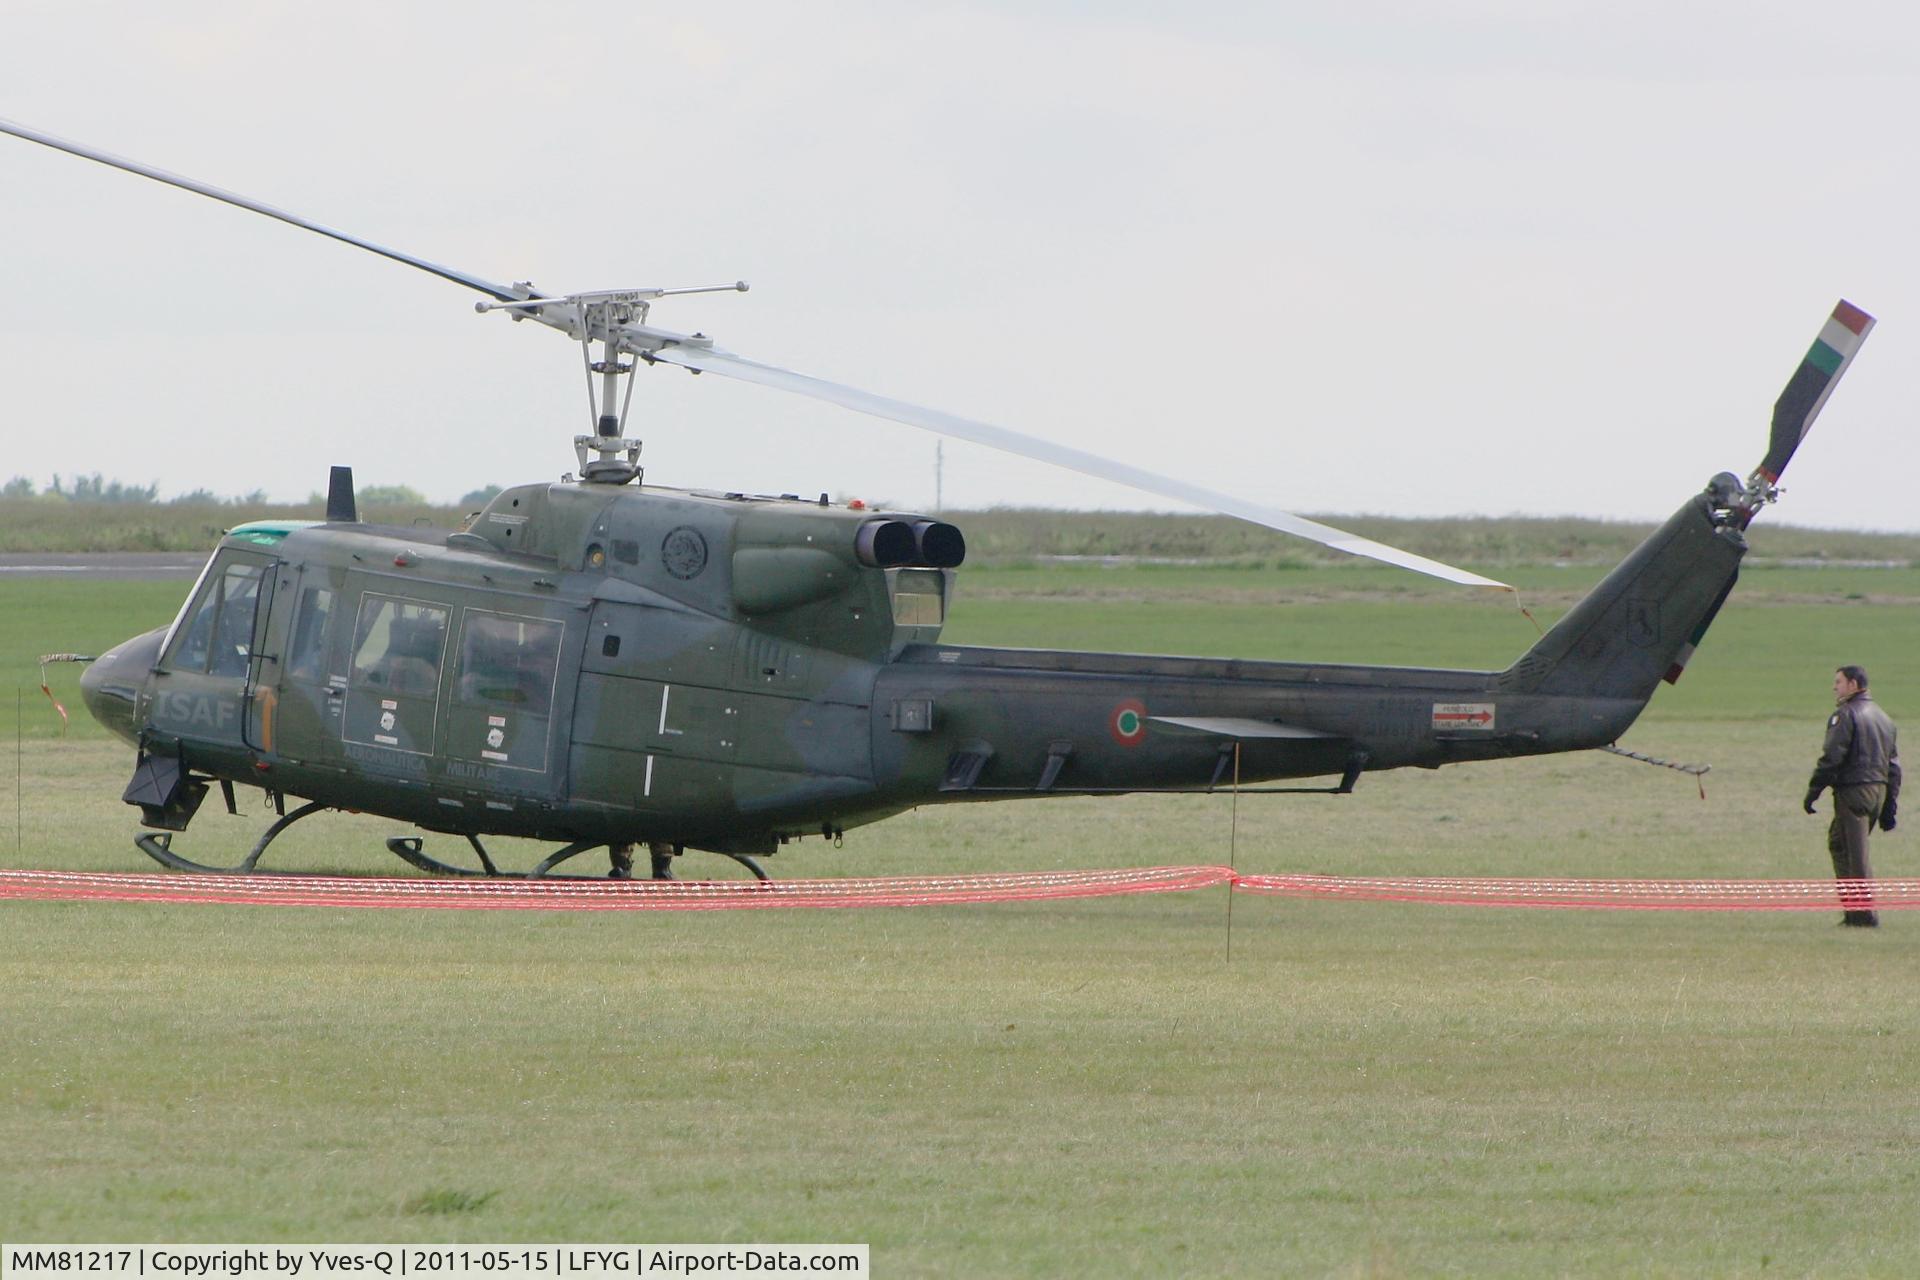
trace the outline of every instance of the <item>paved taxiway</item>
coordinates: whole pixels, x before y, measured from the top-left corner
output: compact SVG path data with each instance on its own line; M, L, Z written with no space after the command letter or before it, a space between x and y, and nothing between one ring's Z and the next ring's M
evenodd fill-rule
M65 577L113 580L151 580L194 577L206 562L210 552L115 552L111 553L0 553L0 582L15 578Z

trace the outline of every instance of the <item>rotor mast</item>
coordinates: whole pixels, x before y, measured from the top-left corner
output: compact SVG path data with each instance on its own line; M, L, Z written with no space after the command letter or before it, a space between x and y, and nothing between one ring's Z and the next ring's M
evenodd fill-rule
M573 437L581 480L586 483L627 484L643 475L638 460L642 441L625 437L625 426L631 404L637 360L621 360L623 354L645 359L669 342L711 346L711 340L702 334L683 335L652 329L646 322L652 301L662 297L715 292L747 292L747 281L718 285L597 291L554 297L538 296L530 282L518 282L512 287L521 297L512 300L476 302L476 312L506 310L515 321L532 318L563 330L580 343L592 433ZM619 379L628 378L624 396L619 393ZM593 359L593 343L600 343L600 359ZM611 410L617 395L621 404L617 415Z

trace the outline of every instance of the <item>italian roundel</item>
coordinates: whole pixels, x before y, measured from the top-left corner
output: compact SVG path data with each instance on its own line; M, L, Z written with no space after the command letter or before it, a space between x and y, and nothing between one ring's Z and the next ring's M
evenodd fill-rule
M1139 745L1144 739L1146 732L1146 710L1143 704L1136 700L1128 700L1116 706L1110 714L1109 729L1116 742L1123 746L1131 747Z

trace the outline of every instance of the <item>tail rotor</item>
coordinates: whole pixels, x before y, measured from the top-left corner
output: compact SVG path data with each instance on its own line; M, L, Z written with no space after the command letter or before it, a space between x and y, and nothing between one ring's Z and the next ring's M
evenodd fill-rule
M1744 529L1761 507L1778 499L1778 480L1875 323L1875 318L1847 301L1840 300L1775 404L1768 453L1749 478L1737 502L1740 526Z

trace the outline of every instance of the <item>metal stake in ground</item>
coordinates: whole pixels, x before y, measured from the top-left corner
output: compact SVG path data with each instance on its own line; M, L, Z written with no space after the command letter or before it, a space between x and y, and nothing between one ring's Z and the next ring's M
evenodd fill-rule
M1231 933L1233 902L1235 896L1234 877L1237 873L1237 805L1240 786L1240 770L1241 742L1236 740L1233 745L1233 787L1230 800L1229 867L1230 877L1228 883L1226 926L1226 964L1231 964Z

